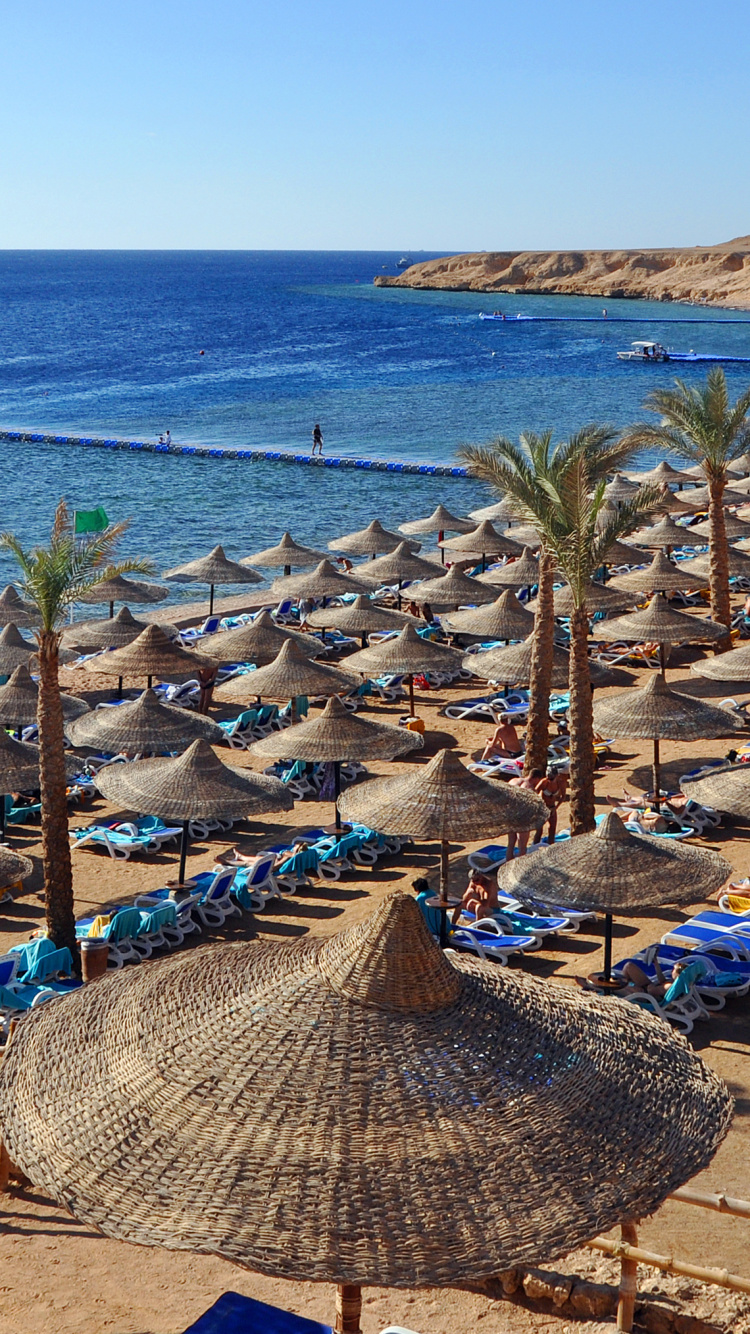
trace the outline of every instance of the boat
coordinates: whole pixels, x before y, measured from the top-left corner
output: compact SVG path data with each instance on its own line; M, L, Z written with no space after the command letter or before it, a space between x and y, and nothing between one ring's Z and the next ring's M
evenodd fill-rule
M630 350L616 352L618 359L626 361L655 362L665 362L671 359L670 353L658 342L648 341L633 341Z
M411 258L407 256L402 256L397 263L396 267L400 269L405 269L412 266L413 262Z

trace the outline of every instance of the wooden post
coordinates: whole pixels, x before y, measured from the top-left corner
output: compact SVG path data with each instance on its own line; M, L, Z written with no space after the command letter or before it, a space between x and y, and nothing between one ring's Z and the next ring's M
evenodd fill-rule
M336 1301L336 1318L334 1327L337 1334L361 1334L360 1322L362 1301L361 1294L361 1288L357 1285L346 1285L337 1286Z
M624 1254L621 1258L621 1275L617 1313L617 1331L624 1331L629 1334L633 1327L635 1303L637 1291L637 1261ZM637 1248L638 1238L636 1226L632 1223L622 1223L621 1228L621 1241Z
M652 777L654 788L654 807L656 812L660 814L660 786L661 778L660 755L660 740L655 738L653 744L653 758Z
M10 1165L10 1161L8 1153L3 1142L0 1140L0 1193L4 1193L8 1191L9 1185Z

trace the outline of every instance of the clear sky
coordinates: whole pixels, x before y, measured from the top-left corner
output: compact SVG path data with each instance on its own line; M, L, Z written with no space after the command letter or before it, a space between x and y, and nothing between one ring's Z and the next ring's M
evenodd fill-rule
M474 250L707 244L750 232L750 174L748 164L750 6L746 0L594 0L155 0L27 0L4 5L0 46L1 129L0 140L0 247Z

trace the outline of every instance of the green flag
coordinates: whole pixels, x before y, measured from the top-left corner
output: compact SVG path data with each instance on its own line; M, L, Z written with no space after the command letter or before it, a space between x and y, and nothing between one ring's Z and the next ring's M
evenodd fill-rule
M109 525L109 519L103 507L99 506L93 510L75 511L74 520L74 531L76 535L103 532Z

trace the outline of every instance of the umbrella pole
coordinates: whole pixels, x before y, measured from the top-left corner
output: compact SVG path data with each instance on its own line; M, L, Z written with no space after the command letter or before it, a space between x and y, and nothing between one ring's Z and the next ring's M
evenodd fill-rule
M147 688L150 690L152 687L152 675L148 675L147 678Z
M414 718L415 714L414 711L415 707L414 702L414 693L413 674L409 673L409 694L410 716Z
M292 697L290 700L290 716L292 725L296 724L296 697Z
M6 795L2 794L0 797L0 843L6 843Z
M184 821L182 827L179 872L178 880L180 885L184 884L185 880L186 866L186 861L189 839L189 821Z
M334 792L335 814L335 824L337 836L341 831L341 819L338 804L340 793L340 761L334 761Z
M401 599L402 581L399 579L397 589L397 609L401 611Z
M666 680L666 655L664 643L659 645L660 670L662 678Z
M660 811L660 744L658 739L654 739L653 764L654 807L658 814Z
M114 600L111 600L109 604L109 616L111 620L114 616Z
M345 1284L337 1286L336 1297L336 1305L335 1334L361 1334L360 1320L362 1303L361 1290L360 1286Z
M442 838L440 854L440 878L439 897L441 901L447 904L449 896L449 842ZM448 932L447 909L440 909L440 947L444 949L448 946Z
M121 675L118 679L117 699L122 699L123 689L123 678Z
M363 632L361 638L361 646L364 650L367 646L367 632Z
M438 533L438 544L440 549L441 557L441 563L444 567L445 563L445 552L441 545L440 545L444 539L444 531L440 530Z
M283 573L285 577L289 577L291 574L291 566L286 564L283 568Z
M613 920L611 914L605 914L604 967L603 978L605 983L611 982L612 955L612 928Z

